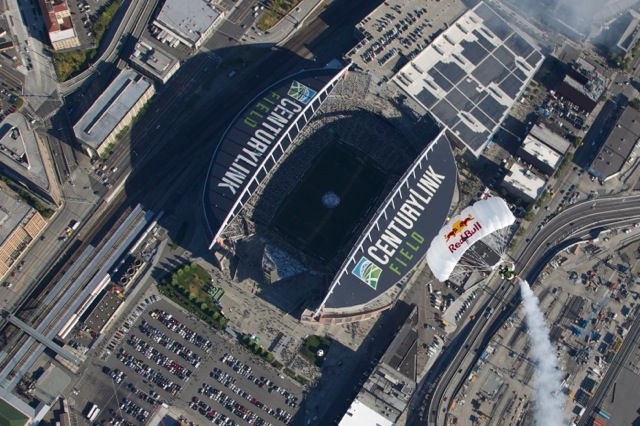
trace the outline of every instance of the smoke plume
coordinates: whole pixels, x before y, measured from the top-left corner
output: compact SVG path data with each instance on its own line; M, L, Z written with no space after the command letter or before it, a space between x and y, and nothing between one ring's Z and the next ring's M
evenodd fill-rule
M544 316L540 309L538 300L526 281L519 280L525 313L525 319L529 330L531 354L536 367L534 388L535 418L537 424L547 426L563 425L564 421L563 408L563 395L561 391L561 373L558 368L555 349L552 345L549 338L549 331L545 323Z

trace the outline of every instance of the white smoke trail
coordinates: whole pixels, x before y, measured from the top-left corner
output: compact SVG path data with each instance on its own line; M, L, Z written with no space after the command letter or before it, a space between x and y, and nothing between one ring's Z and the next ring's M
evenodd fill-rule
M525 314L526 323L529 329L531 353L536 367L534 390L535 412L535 419L537 424L547 426L562 425L564 421L563 408L563 395L561 391L561 373L558 367L555 349L552 345L549 338L549 331L545 323L544 317L539 307L539 301L526 281L519 279Z

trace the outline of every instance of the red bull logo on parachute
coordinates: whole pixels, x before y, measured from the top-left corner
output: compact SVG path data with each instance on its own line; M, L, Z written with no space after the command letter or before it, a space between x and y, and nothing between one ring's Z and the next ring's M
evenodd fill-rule
M461 234L463 230L467 227L469 222L475 218L470 214L464 219L454 222L451 226L451 231L445 234L444 237L446 242L449 242L450 239L455 237Z
M444 235L445 240L447 243L454 238L459 237L456 241L448 245L449 252L453 253L464 244L463 243L473 236L478 230L482 229L482 225L477 221L471 225L469 223L475 219L470 213L465 219L459 220L453 223L449 232Z

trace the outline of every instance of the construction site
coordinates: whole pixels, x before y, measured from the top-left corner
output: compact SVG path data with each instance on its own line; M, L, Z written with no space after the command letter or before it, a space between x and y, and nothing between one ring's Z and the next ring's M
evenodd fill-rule
M590 241L576 244L562 251L551 261L531 288L539 299L562 375L561 388L565 418L572 424L587 420L589 425L630 424L637 416L624 400L638 380L613 381L613 391L604 396L593 398L605 374L613 363L620 363L620 357L616 358L636 317L640 293L636 289L640 267L640 223L629 227L603 230L598 237ZM532 396L535 385L535 365L530 354L531 342L522 304L503 326L480 356L461 390L449 403L448 424L534 425L534 400ZM640 356L627 355L632 367L628 374L638 376Z

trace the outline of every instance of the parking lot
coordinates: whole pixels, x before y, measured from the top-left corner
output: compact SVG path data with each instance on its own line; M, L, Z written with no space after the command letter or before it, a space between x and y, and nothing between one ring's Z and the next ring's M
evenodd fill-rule
M75 408L83 413L95 403L101 408L100 414L94 421L127 426L145 424L163 403L170 405L169 411L176 417L183 416L197 424L212 423L222 425L248 424L255 425L288 425L301 402L301 389L291 381L247 352L235 343L215 333L172 304L155 296L143 299L135 309L141 315L132 317L110 337L109 349L112 353L90 362L76 387Z
M467 9L460 0L445 2L429 1L425 2L410 0L386 1L357 25L357 30L361 39L354 48L345 55L361 68L372 72L381 78L390 77L398 69L408 61L412 59L422 50L445 28L461 15Z

